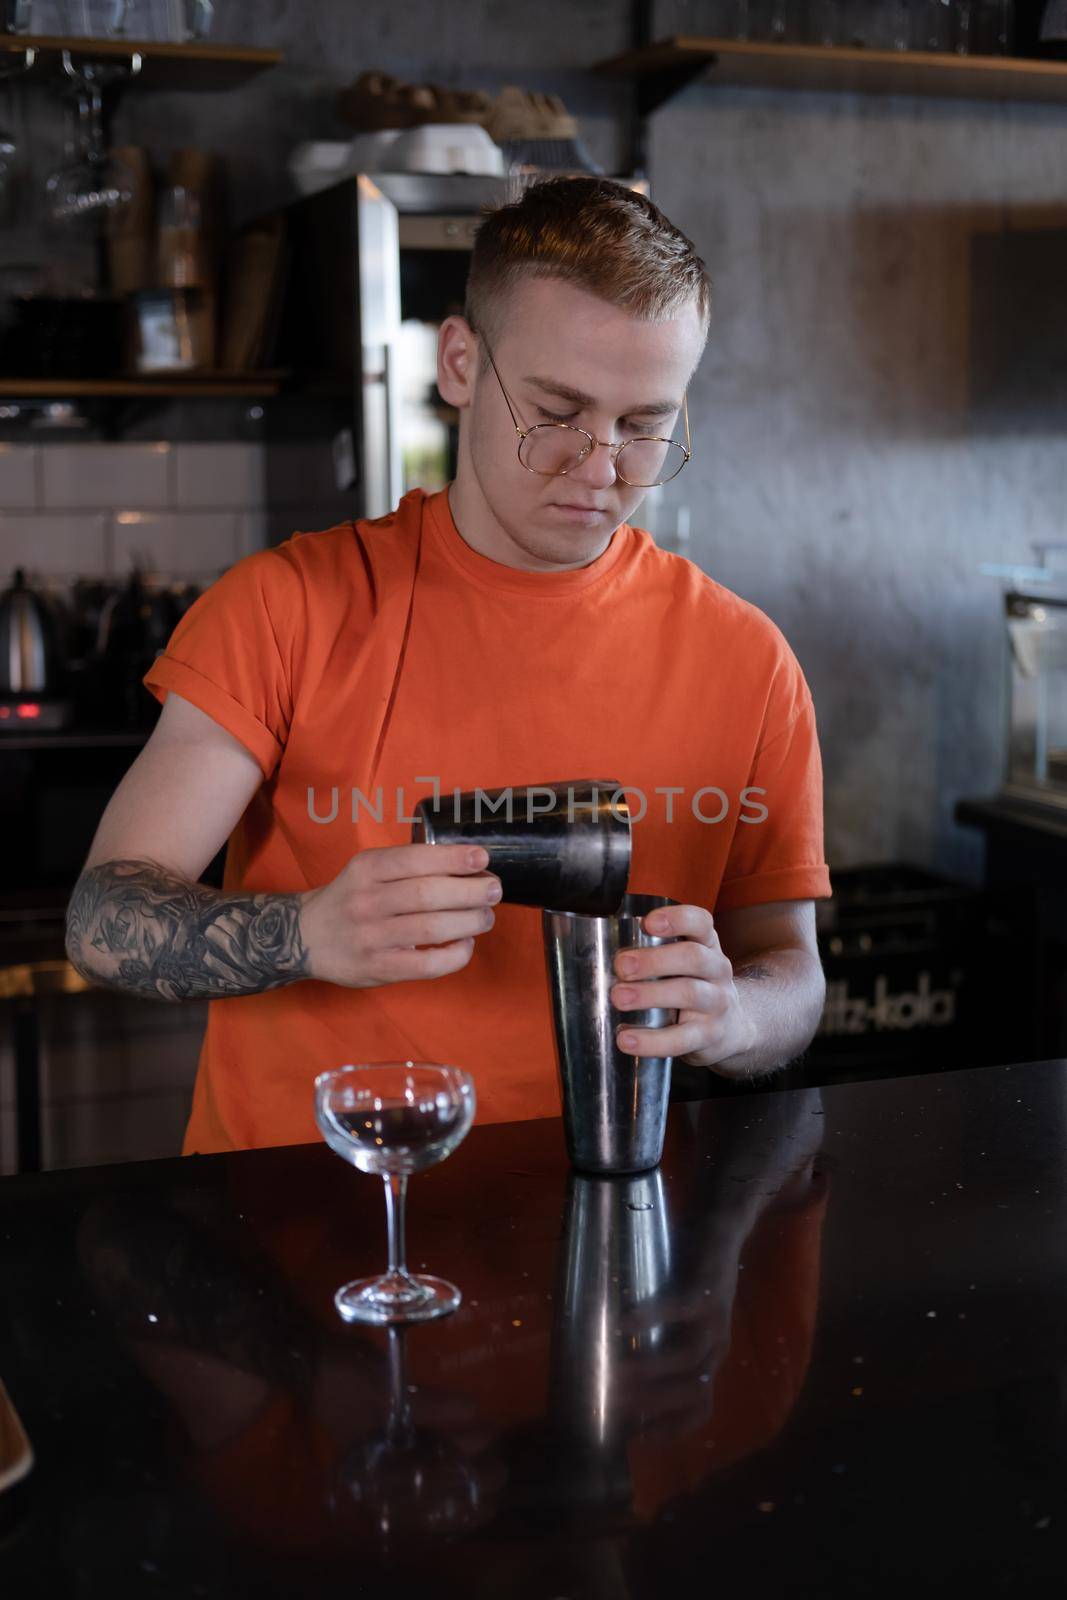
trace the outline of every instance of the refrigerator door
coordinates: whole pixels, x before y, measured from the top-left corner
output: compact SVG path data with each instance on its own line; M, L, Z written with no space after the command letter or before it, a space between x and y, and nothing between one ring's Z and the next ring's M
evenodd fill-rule
M402 492L396 373L400 318L400 264L397 209L370 178L359 174L299 201L286 208L289 258L279 324L277 361L291 375L284 394L267 408L266 455L269 543L286 537L296 529L323 527L348 519L383 516L395 506Z
M364 515L370 518L385 515L394 508L401 494L401 461L396 373L400 320L400 253L397 209L368 176L359 176L357 181L357 213L360 329L363 407L362 442Z

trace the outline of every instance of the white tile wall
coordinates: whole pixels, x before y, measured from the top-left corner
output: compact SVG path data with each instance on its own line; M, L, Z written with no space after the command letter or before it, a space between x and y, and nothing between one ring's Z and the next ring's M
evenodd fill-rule
M265 511L259 510L245 513L239 517L238 537L242 556L266 547L267 542L267 519Z
M30 575L66 581L76 576L125 577L135 556L150 570L174 577L208 581L243 555L263 547L266 540L263 449L259 444L231 442L215 444L0 444L0 586L6 585L19 565Z
M35 574L63 575L85 573L99 574L109 571L109 518L104 514L33 514L0 512L0 555L8 576L18 566L25 566L28 576Z
M174 447L174 476L177 503L184 506L211 508L262 504L264 500L264 467L262 453L240 443L196 444L179 444Z
M35 508L38 502L38 487L37 476L39 452L36 447L0 444L0 507L14 509Z
M170 475L172 446L164 443L130 444L83 443L72 445L55 445L41 450L44 509L112 508L126 503L140 507L167 507L171 504Z
M112 522L112 570L118 573L126 572L134 562L143 569L171 576L214 577L242 555L238 531L239 515L233 512L159 513L122 511L116 514Z

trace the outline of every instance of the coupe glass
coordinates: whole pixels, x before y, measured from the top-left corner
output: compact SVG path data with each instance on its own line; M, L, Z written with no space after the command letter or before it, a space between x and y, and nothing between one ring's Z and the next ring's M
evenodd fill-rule
M333 1150L361 1171L381 1175L385 1184L388 1237L388 1269L382 1276L346 1283L333 1296L339 1313L346 1321L382 1324L426 1321L457 1309L462 1297L459 1288L434 1276L409 1274L405 1261L404 1218L407 1177L446 1158L458 1146L471 1127L476 1101L473 1080L457 1067L408 1062L344 1066L321 1074L315 1080L315 1116L324 1138Z

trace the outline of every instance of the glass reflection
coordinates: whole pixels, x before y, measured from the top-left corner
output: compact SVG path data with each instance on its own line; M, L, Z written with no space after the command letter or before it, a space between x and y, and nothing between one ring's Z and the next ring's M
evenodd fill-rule
M476 1526L481 1519L483 1488L476 1466L446 1431L415 1426L405 1354L406 1327L389 1327L389 1414L384 1432L357 1441L345 1455L330 1506L342 1521L351 1509L363 1514L368 1534L376 1536L384 1551L391 1551L412 1534L450 1535Z

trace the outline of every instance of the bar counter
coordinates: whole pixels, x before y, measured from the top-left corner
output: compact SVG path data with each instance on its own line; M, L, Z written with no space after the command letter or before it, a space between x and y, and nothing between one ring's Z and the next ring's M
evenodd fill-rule
M557 1120L475 1128L449 1161L410 1182L408 1262L459 1283L465 1299L455 1315L396 1334L342 1324L331 1302L335 1287L385 1265L383 1188L319 1144L0 1180L0 1373L35 1450L34 1470L0 1498L0 1590L13 1596L277 1597L410 1595L633 1600L676 1594L899 1596L962 1587L971 1595L1062 1594L1067 1571L1067 1061L1053 1061L673 1104L662 1167L631 1179L583 1178L569 1171Z

